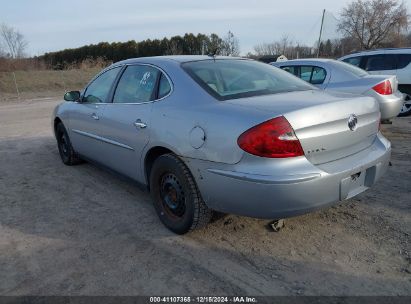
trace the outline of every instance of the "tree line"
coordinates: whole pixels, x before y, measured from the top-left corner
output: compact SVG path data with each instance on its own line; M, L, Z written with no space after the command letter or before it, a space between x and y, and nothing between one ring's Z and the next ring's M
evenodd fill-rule
M174 36L170 38L156 39L149 39L137 42L134 39L126 42L112 42L114 43L103 42L96 44L87 45L82 47L47 53L38 58L44 61L48 66L57 69L62 69L85 60L103 58L104 60L114 62L130 58L167 55L191 55L212 54L228 56L238 56L240 52L238 40L230 30L225 37L221 38L216 34L206 35L200 33L196 35L187 32L184 36Z

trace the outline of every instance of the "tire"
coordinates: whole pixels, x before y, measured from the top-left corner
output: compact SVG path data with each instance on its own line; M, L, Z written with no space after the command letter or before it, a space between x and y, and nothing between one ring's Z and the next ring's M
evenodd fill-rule
M183 234L196 229L206 226L209 222L213 214L212 210L207 207L203 200L192 175L184 163L176 156L172 154L164 154L157 158L153 165L150 176L150 191L156 211L162 223L170 230L178 234Z
M59 152L62 162L66 165L70 166L75 165L81 163L81 159L79 157L75 152L71 144L71 142L67 132L63 124L61 122L57 124L56 129L56 136L58 147Z
M409 116L411 113L411 97L410 95L406 95L405 100L405 102L402 108L401 109L400 114L399 112L398 117L402 117Z

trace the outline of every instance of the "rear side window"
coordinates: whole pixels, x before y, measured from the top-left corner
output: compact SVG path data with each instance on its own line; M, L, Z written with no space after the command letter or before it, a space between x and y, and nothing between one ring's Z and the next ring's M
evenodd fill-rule
M128 66L121 77L116 89L114 96L113 103L139 103L151 101L155 99L156 84L160 75L160 71L152 66L144 65L135 65L131 66Z
M114 81L115 80L120 69L120 67L116 67L105 72L99 76L88 86L86 90L83 98L83 102L92 103L103 103L107 102L107 99L112 86Z
M402 54L398 55L398 60L397 69L401 69L406 67L411 61L411 54Z
M399 55L391 54L378 54L380 55L376 55L366 56L366 61L364 69L367 71L376 71L391 70L395 70L397 67L397 56Z
M300 72L299 77L305 81L310 82L311 82L311 78L313 67L311 66L300 66Z
M169 81L165 75L163 74L161 74L159 83L158 94L158 99L162 98L169 94L171 90L171 85Z
M182 64L183 69L205 90L211 95L220 100L257 96L293 91L310 90L314 89L314 87L287 73L271 65L250 60L234 59L212 59L208 60L188 62Z
M345 62L353 65L359 67L361 62L362 56L357 56L359 57L353 57L344 59L343 61Z
M317 85L318 84L322 84L324 81L326 77L326 73L325 69L318 67L314 67L313 70L311 80L310 82L313 84Z
M296 76L314 85L318 85L323 83L325 80L327 74L325 69L322 68L317 66L294 66L294 72Z

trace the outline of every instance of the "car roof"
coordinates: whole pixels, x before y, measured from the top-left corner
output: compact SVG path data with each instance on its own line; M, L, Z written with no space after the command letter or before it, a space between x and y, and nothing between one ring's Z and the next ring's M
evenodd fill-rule
M340 59L354 57L366 55L384 54L407 54L411 53L411 48L384 48L380 49L368 50L357 52L353 52L355 53L348 54L338 59Z
M156 63L174 61L180 63L196 61L202 61L215 59L220 60L238 59L247 60L247 58L236 57L224 56L214 56L216 57L205 55L171 55L167 56L159 56L145 57L133 58L121 61L115 64L121 64L144 63L142 62Z

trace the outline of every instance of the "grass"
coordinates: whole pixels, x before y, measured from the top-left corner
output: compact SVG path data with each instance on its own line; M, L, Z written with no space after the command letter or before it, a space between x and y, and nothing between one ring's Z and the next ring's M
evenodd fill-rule
M16 71L15 76L19 92L20 92L20 99L55 96L63 95L65 91L77 90L81 90L95 74L96 75L101 68L97 68L61 70L42 70ZM18 97L14 80L13 72L0 72L0 101L14 100L19 98Z

